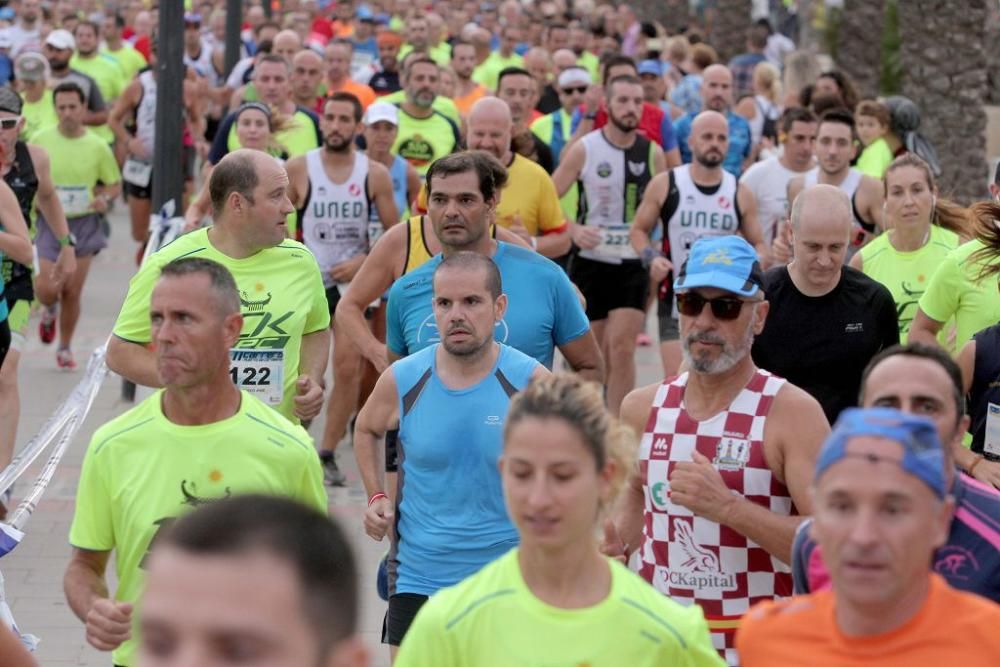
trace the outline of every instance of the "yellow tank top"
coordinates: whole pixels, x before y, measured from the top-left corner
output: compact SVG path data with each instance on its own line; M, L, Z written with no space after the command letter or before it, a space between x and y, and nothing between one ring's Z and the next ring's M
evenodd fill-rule
M404 275L414 270L431 259L433 255L428 248L424 234L424 215L408 218L405 223L407 225L408 231L406 254L403 271Z

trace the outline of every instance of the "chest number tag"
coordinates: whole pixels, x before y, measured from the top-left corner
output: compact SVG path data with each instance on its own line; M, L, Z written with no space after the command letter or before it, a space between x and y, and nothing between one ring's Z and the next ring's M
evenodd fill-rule
M638 257L631 244L629 232L629 227L626 225L618 225L610 227L605 227L601 229L601 233L602 237L601 242L596 251L602 255L611 256L621 259L637 259Z
M283 375L283 360L284 352L280 350L256 350L234 349L230 351L231 360L230 375L233 381L240 389L245 390L269 405L273 406L281 404L284 390Z
M128 158L123 166L122 176L125 181L141 188L149 187L152 169L152 164L148 162L144 162L134 158Z

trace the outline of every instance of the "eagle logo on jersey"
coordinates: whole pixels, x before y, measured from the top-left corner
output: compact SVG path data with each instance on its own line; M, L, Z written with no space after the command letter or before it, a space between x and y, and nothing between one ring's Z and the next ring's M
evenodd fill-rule
M645 173L646 169L646 163L642 162L636 162L628 161L629 170L633 175L637 177L641 176Z
M680 567L689 568L697 572L709 572L718 573L721 569L717 555L698 544L694 537L691 526L688 522L680 519L674 519L674 530L676 539L687 558L685 562L681 563Z

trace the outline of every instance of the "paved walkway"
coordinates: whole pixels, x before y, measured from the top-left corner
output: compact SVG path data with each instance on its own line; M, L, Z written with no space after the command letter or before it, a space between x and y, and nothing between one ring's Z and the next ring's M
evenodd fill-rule
M62 577L70 551L67 540L82 455L92 433L101 424L131 407L120 400L120 381L117 376L109 375L82 429L63 460L45 496L27 525L25 541L0 562L0 570L5 578L7 598L22 631L37 635L42 639L36 658L44 667L93 666L108 667L111 655L96 651L85 643L83 628L67 606L62 591ZM109 249L96 257L85 291L83 312L74 351L82 370L90 352L108 337L134 268L134 248L124 207L120 203L112 217L113 232ZM378 643L384 606L374 590L374 571L386 545L374 542L364 534L360 520L366 498L349 448L343 448L340 460L350 482L346 488L330 489L330 511L344 526L354 545L361 567L362 614L360 626L373 654L375 667L388 665L387 650ZM33 320L30 338L21 363L22 408L18 447L23 447L76 384L83 372L67 373L55 369L54 346L43 346L37 338L37 320ZM655 347L640 349L638 357L639 381L645 384L659 379L659 363ZM39 468L36 463L15 489L15 501L25 491ZM314 435L322 432L322 418L310 428ZM655 318L648 329L655 336Z

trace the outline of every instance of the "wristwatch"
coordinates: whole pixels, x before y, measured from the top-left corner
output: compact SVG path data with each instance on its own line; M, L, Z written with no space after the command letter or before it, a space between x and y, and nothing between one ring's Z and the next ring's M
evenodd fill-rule
M57 240L61 247L65 247L70 246L74 247L77 245L77 241L75 235L71 232L65 236Z
M648 270L653 260L658 257L662 257L663 254L650 246L648 246L642 250L640 254L640 259L643 267Z

